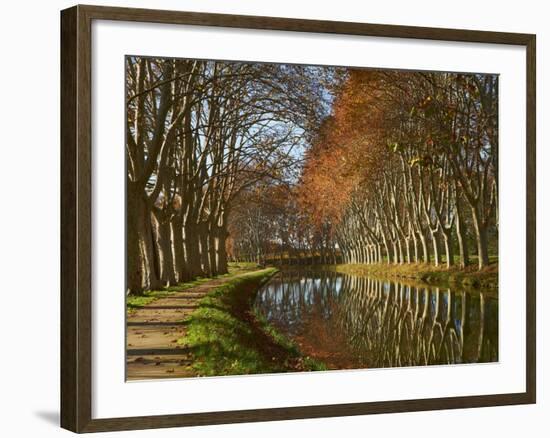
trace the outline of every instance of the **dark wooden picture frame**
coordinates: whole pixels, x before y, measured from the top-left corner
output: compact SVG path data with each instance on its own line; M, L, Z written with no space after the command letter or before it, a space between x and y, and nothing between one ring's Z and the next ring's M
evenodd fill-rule
M61 12L61 427L76 432L90 432L311 418L521 404L536 403L536 197L535 115L536 107L536 36L531 34L508 33L295 19L104 7L79 5ZM527 170L526 251L526 392L518 393L373 402L169 415L92 419L92 253L92 200L91 111L92 102L91 79L91 25L93 20L109 20L304 32L499 44L524 46L526 50L526 122Z

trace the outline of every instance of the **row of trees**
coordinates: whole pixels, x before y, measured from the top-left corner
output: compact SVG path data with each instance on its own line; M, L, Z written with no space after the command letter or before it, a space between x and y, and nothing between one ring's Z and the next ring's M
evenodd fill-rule
M312 226L310 214L303 211L299 203L298 192L296 186L284 184L258 185L240 196L238 205L235 206L229 225L229 233L228 248L230 256L233 260L259 263L296 264L324 264L335 263L341 259L335 246L329 240L325 239L327 233L319 232Z
M299 180L289 185L257 185L243 197L237 221L232 228L231 253L236 259L285 261L305 259L312 263L428 263L453 265L457 259L461 268L469 265L475 253L479 269L489 265L489 251L497 250L498 232L498 77L494 75L421 72L347 70L331 73L333 98L331 115L325 119L312 137Z
M127 291L134 294L187 280L200 275L215 275L227 272L226 243L231 212L236 199L261 182L284 180L293 169L306 139L305 132L314 132L323 113L324 92L318 82L316 68L284 65L252 64L180 59L161 59L130 56L126 58L126 94L127 116L126 148L127 166Z
M480 269L488 265L490 243L496 242L498 234L498 77L494 75L414 72L350 70L336 95L331 116L324 121L307 155L306 164L298 192L303 211L308 212L313 230L329 246L337 246L346 263L404 263L421 262L439 264L444 260L448 267L453 265L456 252L461 268L469 264L472 251L468 244L472 237Z

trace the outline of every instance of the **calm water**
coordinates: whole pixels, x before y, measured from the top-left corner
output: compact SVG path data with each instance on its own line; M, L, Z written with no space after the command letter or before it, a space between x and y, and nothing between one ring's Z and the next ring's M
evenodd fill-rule
M304 353L325 361L330 368L367 368L486 362L498 361L498 300L495 293L469 292L447 288L417 287L390 280L378 280L363 276L354 276L322 271L289 271L281 272L259 291L255 305L268 321L296 342Z

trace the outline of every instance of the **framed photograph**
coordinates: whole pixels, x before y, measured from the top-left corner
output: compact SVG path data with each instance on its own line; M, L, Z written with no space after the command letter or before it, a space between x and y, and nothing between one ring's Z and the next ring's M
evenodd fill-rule
M510 33L88 6L76 6L61 12L61 426L77 433L536 403L535 329L535 35Z

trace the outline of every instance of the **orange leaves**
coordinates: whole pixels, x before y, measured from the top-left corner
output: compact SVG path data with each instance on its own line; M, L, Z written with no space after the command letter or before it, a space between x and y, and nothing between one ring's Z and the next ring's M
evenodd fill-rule
M432 104L432 100L433 100L431 96L428 96L420 103L419 108L420 108L424 110L430 106Z
M388 170L401 171L401 165L436 168L442 166L440 157L452 152L455 146L463 147L473 142L453 128L463 115L459 112L458 103L444 94L452 90L445 81L447 77L413 72L361 70L349 70L346 79L339 88L333 103L331 116L324 121L307 155L300 188L300 204L306 213L312 215L317 226L325 221L339 222L354 192L374 187ZM470 76L457 77L453 86L473 93L474 81Z
M350 191L353 185L352 179L343 176L346 165L346 161L342 155L342 150L334 143L330 149L326 144L317 144L309 152L301 183L298 189L298 201L301 208L308 216L315 227L321 227L325 222L338 223L344 206L347 202Z
M387 151L385 143L381 141L383 126L383 114L379 100L380 93L375 85L380 76L378 72L363 70L351 70L334 103L332 115L325 119L307 156L299 192L299 205L311 218L315 226L319 227L328 222L334 224L339 222L350 200L352 194L359 184L377 173Z

